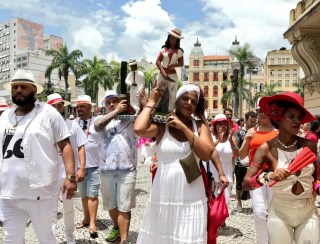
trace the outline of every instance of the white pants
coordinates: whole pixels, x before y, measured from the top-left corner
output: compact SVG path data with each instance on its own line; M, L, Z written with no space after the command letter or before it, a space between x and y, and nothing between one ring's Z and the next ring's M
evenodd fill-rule
M163 88L165 90L167 87L169 94L169 98L168 111L173 111L175 107L176 97L177 90L178 84L178 77L176 73L172 74L168 74L169 77L175 81L175 82L170 81L165 79L162 75L163 74L159 73L157 79L157 85L158 87L162 85L160 84L165 84ZM159 105L159 102L156 104Z
M287 244L302 244L306 243L311 244L319 244L320 226L320 222L316 207L315 206L315 199L311 197L307 199L302 199L298 200L292 199L280 199L280 197L276 197L272 199L269 211L268 222L268 226L269 240L270 244L284 243Z
M48 199L38 200L12 199L0 199L1 213L3 218L4 234L4 244L24 244L24 239L26 224L29 218L31 220L36 235L38 239L41 244L56 244L55 234L52 229L52 217L55 212L56 215L57 207L57 196Z
M65 232L66 240L68 244L71 243L75 243L74 236L75 225L74 224L74 198L70 199L67 199L66 197L66 193L64 194L61 193L62 200L63 206L63 211L64 223L65 229L64 227ZM52 226L54 233L56 233L56 224L57 212L55 212L53 216L53 217L55 220L53 221Z
M259 188L251 191L250 192L251 199L252 203L252 207L254 216L255 227L257 239L257 243L260 244L268 244L267 222L268 207L271 201L272 197L272 188L271 188L267 186L263 186Z

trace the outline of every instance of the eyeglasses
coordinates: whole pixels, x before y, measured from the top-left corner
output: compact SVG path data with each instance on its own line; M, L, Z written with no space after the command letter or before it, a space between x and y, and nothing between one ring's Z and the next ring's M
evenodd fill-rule
M82 128L84 131L88 128L87 125L89 123L85 120L83 120L83 124Z

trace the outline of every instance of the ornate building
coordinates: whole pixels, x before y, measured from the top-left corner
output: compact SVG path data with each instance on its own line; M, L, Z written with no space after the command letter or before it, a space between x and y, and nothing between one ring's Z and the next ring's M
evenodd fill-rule
M298 83L300 79L300 66L293 57L290 50L286 50L284 47L279 50L268 51L265 61L265 74L268 84L274 84L279 83L277 84L281 85L274 90L281 92L288 91L295 91L298 89L293 85Z
M230 67L230 56L227 55L223 56L219 55L211 56L205 56L202 49L201 45L197 39L197 41L192 49L189 57L188 78L188 83L193 83L198 85L202 88L204 92L207 105L207 111L209 116L212 116L218 113L223 113L223 108L227 106L227 104L221 104L221 98L224 93L229 89L225 84L223 87L223 82L229 79L228 75L228 71Z
M296 8L290 11L290 24L288 30L284 33L284 37L292 44L292 54L297 61L301 66L305 75L300 84L304 86L305 90L304 91L305 106L312 114L320 114L320 37L320 0L303 0L298 2Z

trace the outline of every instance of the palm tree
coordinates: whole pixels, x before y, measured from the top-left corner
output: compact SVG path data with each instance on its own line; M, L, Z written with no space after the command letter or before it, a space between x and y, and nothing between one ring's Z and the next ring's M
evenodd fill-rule
M257 92L254 96L252 100L252 102L251 106L254 108L259 98L266 96L272 96L276 94L281 93L281 91L277 91L277 88L282 86L280 82L277 82L272 84L268 83L265 85L263 90L259 92Z
M79 50L74 50L70 52L69 51L66 44L65 44L58 50L53 49L45 51L47 56L51 56L54 58L53 59L50 65L46 68L45 75L46 78L50 78L51 74L53 70L58 69L58 73L60 81L63 76L65 83L65 91L67 95L67 89L69 88L68 77L70 71L72 71L75 75L77 79L80 75L84 67L83 63L78 59L82 57L83 53Z
M113 80L109 79L109 71L111 68L104 59L99 59L95 55L92 60L88 59L86 59L82 62L87 66L83 69L83 74L87 76L85 78L82 82L85 92L87 95L91 96L92 100L96 102L97 105L98 103L98 97L99 87L102 86L105 90L108 89L112 89L113 84Z
M232 101L235 101L235 107L236 107L238 103L236 99L240 97L240 91L242 91L242 96L244 99L244 100L248 101L250 96L249 95L249 90L245 88L250 83L246 80L243 80L243 87L244 88L240 89L240 83L238 83L238 86L235 92L233 89L231 89L224 93L220 101L223 105L226 101L228 105L229 104L232 104ZM231 81L230 80L226 80L222 82L221 87L228 86L226 87L230 87L231 83Z
M154 82L158 74L158 69L156 68L152 68L154 69L151 69L146 72L145 73L145 78L146 86L148 90L148 95L150 95L150 92L154 84Z
M303 98L304 98L304 87L302 83L300 83L296 82L291 85L297 89L294 91L294 92L298 94Z
M240 65L239 74L239 84L238 89L243 90L244 90L243 78L244 76L244 70L246 66L251 68L254 67L253 60L255 57L253 53L249 44L247 43L245 43L243 47L238 47L238 48L234 50L230 50L229 53L232 56L236 58ZM238 116L242 117L242 100L243 100L242 96L242 92L240 92L239 95L239 114Z

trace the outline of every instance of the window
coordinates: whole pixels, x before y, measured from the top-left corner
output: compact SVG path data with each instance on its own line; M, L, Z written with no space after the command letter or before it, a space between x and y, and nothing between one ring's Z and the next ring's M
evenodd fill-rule
M264 84L262 82L260 85L260 90L259 88L260 92L264 92Z
M210 73L206 72L204 74L204 81L209 81L209 74Z
M21 59L20 57L18 58L17 59L18 62L22 60Z
M218 81L218 73L216 72L214 72L214 79L212 80L217 81Z
M290 64L290 58L286 58L286 63L289 64Z
M195 67L198 67L199 65L199 60L194 60L193 63Z
M293 75L297 75L297 69L294 69L293 71Z
M199 73L193 73L193 80L195 81L199 81Z
M213 88L213 95L214 97L218 97L218 87L216 84Z
M291 74L290 73L289 69L286 69L285 74L286 78L287 77Z
M270 72L270 75L273 76L274 75L274 71L273 68Z
M209 90L207 85L205 86L204 87L204 97L208 97L208 90Z
M224 95L227 91L228 90L226 85L224 86L223 87L223 93Z
M213 100L213 109L218 109L218 101L217 100Z
M28 58L25 56L21 58L23 59L21 60L26 60Z
M282 64L281 63L281 58L278 58L278 65Z
M274 63L274 58L270 58L270 64L273 65Z
M253 90L255 93L258 92L258 86L255 82L255 84L253 84Z
M285 82L285 87L289 87L290 83L290 81L286 79Z
M278 76L280 76L281 78L282 74L282 70L280 68L278 71Z

